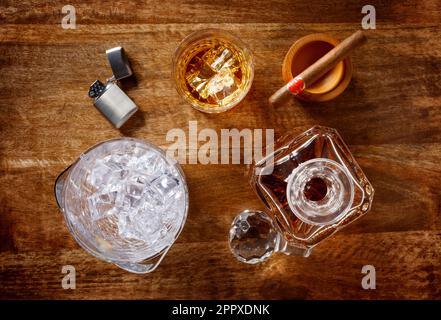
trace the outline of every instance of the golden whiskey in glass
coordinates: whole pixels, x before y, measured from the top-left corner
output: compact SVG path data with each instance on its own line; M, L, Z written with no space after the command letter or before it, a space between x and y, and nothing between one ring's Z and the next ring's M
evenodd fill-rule
M195 32L186 37L178 47L173 60L173 76L178 93L191 105L197 110L208 113L219 113L230 109L239 104L250 90L254 74L253 55L240 39L224 31L215 29L209 29Z

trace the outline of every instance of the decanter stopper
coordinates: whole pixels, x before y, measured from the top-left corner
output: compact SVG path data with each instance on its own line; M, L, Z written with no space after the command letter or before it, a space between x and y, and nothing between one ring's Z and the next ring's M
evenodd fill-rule
M234 256L240 261L245 263L254 264L262 262L271 256L274 251L277 251L277 247L279 242L279 234L273 229L272 221L268 215L260 211L255 211L245 210L235 217L232 223L229 234L229 241L230 249Z

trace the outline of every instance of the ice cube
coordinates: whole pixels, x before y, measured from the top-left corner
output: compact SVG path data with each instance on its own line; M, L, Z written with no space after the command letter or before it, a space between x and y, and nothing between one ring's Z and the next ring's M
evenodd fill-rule
M99 160L97 160L94 167L91 170L89 175L88 176L88 182L93 186L99 189L108 184L111 177L113 173L112 169L105 165L103 161Z
M142 173L139 173L137 170L134 175L134 182L135 180L136 184L141 185L144 187L150 183L151 179L147 176Z
M217 103L230 95L235 91L236 91L239 85L239 81L233 72L229 68L223 69L207 83L206 88L205 86L206 93L205 95L213 98Z
M143 209L151 210L155 212L159 212L164 209L165 200L163 196L159 193L157 189L149 186L145 191L143 198L144 198L144 204Z
M232 61L233 56L232 52L227 48L221 47L217 47L214 51L212 55L208 58L207 57L206 63L210 65L211 69L216 72L218 72L225 67L227 67L228 68L230 64L235 60L233 59Z
M117 194L117 191L109 192L95 193L88 197L88 203L90 212L91 211L93 220L97 219L106 215L108 211L114 208Z
M167 168L167 164L163 158L156 152L149 152L140 157L134 166L134 168L145 176L156 174L160 174L164 172Z
M159 220L159 216L155 213L148 211L143 211L131 216L126 216L121 220L119 232L120 236L126 238L130 238L139 240L147 243L152 244L158 239L160 230L163 228L162 222Z
M114 205L115 203L116 198L117 194L117 191L110 191L103 193L97 195L98 198L100 202L107 204Z
M112 155L107 158L104 162L104 165L111 169L112 174L112 177L121 180L123 180L128 176L129 172L130 157L127 155L121 155L115 154L117 155Z
M144 199L140 197L138 198L133 196L126 193L122 193L118 198L118 200L116 203L116 207L117 207L119 211L123 212L126 214L132 214L138 211L140 207L144 204Z
M204 88L207 83L216 73L205 63L198 69L193 69L189 72L186 75L186 79L188 83L192 88L198 92L200 92L205 89Z
M154 189L158 191L161 197L165 199L167 199L172 196L179 184L178 180L172 176L168 175L163 175L152 181L152 185Z
M133 180L127 183L126 188L126 192L131 196L138 199L141 198L142 195L145 189L145 184L138 182L137 178L134 179L136 180Z
M137 162L139 158L146 154L147 150L144 148L140 146L136 143L134 143L131 147L131 154L130 154L132 162Z
M204 99L208 99L210 102L217 103L231 94L238 88L239 80L234 74L237 70L239 66L239 62L234 55L231 50L222 46L218 46L208 51L202 56L200 64L196 64L186 76L188 84Z

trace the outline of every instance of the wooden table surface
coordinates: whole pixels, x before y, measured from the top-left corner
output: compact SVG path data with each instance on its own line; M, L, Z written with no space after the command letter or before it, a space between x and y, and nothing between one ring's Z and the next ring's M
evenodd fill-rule
M355 299L441 299L441 22L441 2L434 0L369 1L377 10L377 30L370 33L368 43L353 54L354 74L350 86L339 98L325 104L303 104L295 100L274 110L267 105L266 100L281 84L281 62L290 45L301 36L323 31L342 39L360 27L362 1L313 0L305 1L211 1L112 1L106 0L72 1L0 0L0 298L120 299ZM187 129L190 120L197 120L199 128L212 128L219 132L223 128L275 128L276 137L289 132L300 133L315 124L337 128L376 190L372 211L363 218L320 244L309 258L291 257L279 253L260 266L239 263L229 252L227 234L232 218L245 208L262 209L262 205L248 184L244 165L184 165L191 201L188 219L181 235L157 270L147 275L131 274L89 255L79 247L70 235L54 200L53 183L58 174L89 146L106 139L122 136L141 138L167 148L166 133L173 128ZM219 115L207 115L194 110L178 96L171 79L171 59L180 40L192 31L215 27L235 32L255 54L255 79L250 93L238 108ZM116 45L124 45L136 76L127 91L141 110L120 130L113 129L93 107L87 95L88 86L96 79L104 79L111 74L104 51ZM76 7L77 30L61 29L62 7L69 3ZM376 266L377 290L362 290L362 265ZM61 286L63 265L75 265L77 278L76 290L64 290Z

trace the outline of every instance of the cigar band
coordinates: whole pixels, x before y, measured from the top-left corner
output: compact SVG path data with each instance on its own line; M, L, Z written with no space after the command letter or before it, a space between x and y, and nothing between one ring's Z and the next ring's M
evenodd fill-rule
M297 95L301 93L304 90L305 86L304 80L300 77L296 77L287 83L287 88L292 94Z

